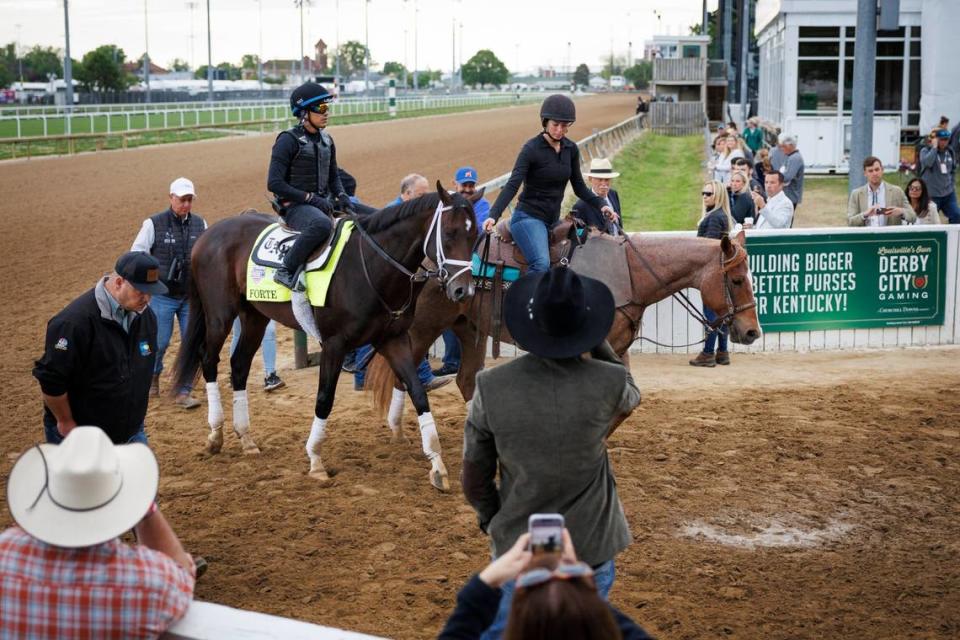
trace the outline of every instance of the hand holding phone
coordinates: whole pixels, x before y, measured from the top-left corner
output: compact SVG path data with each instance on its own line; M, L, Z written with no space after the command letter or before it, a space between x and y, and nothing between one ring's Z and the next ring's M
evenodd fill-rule
M555 513L551 514L534 514L529 517L528 525L530 537L530 549L534 557L548 555L552 555L559 559L563 552L564 528L564 517L560 514Z

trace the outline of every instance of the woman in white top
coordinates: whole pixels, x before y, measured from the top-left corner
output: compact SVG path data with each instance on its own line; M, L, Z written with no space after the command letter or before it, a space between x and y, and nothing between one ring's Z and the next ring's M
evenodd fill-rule
M714 171L714 179L719 181L728 187L732 168L732 160L745 157L743 152L739 147L739 141L735 136L727 135L723 141Z
M905 190L910 206L916 214L917 218L915 224L919 225L932 224L940 224L941 222L936 204L929 196L925 182L920 178L913 178L907 185Z

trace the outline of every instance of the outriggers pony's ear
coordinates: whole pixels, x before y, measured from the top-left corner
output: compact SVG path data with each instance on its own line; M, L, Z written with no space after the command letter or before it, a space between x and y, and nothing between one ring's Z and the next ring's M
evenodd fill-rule
M443 202L444 206L451 206L452 200L449 193L443 186L439 179L438 179L436 183L437 190L440 200Z
M733 244L728 234L723 234L721 238L721 249L724 254L727 258L731 258L735 253L736 249Z
M477 202L483 198L485 190L485 186L467 198L472 204Z

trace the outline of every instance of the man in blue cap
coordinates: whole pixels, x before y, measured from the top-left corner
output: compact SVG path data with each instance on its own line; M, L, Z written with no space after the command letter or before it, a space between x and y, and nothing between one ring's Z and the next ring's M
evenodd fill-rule
M47 443L59 444L76 425L96 425L106 433L114 444L136 442L147 443L144 424L157 349L157 318L148 304L152 295L166 295L167 288L160 279L160 265L156 258L144 252L128 252L117 260L114 272L100 279L95 286L69 304L48 322L44 354L35 364L33 374L40 384L44 407L43 422Z
M960 208L957 201L955 180L957 168L957 160L954 150L949 147L951 132L941 128L931 133L929 145L922 148L920 152L920 163L919 174L927 185L931 199L946 216L951 224L960 224Z

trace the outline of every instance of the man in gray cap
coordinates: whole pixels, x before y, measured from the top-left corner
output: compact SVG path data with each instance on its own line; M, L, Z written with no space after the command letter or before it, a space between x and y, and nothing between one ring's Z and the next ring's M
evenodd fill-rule
M164 295L168 288L161 282L159 262L144 252L128 252L117 260L114 272L100 279L95 286L69 304L48 322L44 354L35 364L33 374L40 384L44 407L43 423L47 442L58 445L76 425L98 425L116 445L135 442L147 443L144 424L157 349L157 319L148 303L153 295Z
M929 145L923 147L920 152L919 175L927 185L931 199L946 216L951 224L960 223L960 209L957 202L955 181L957 168L957 159L954 151L950 146L950 132L945 129L938 129L930 135Z
M770 152L770 161L774 170L780 172L784 178L784 185L783 192L793 204L796 210L802 200L804 173L804 161L801 154L797 149L797 139L795 135L787 133L781 133L778 139L778 146Z

